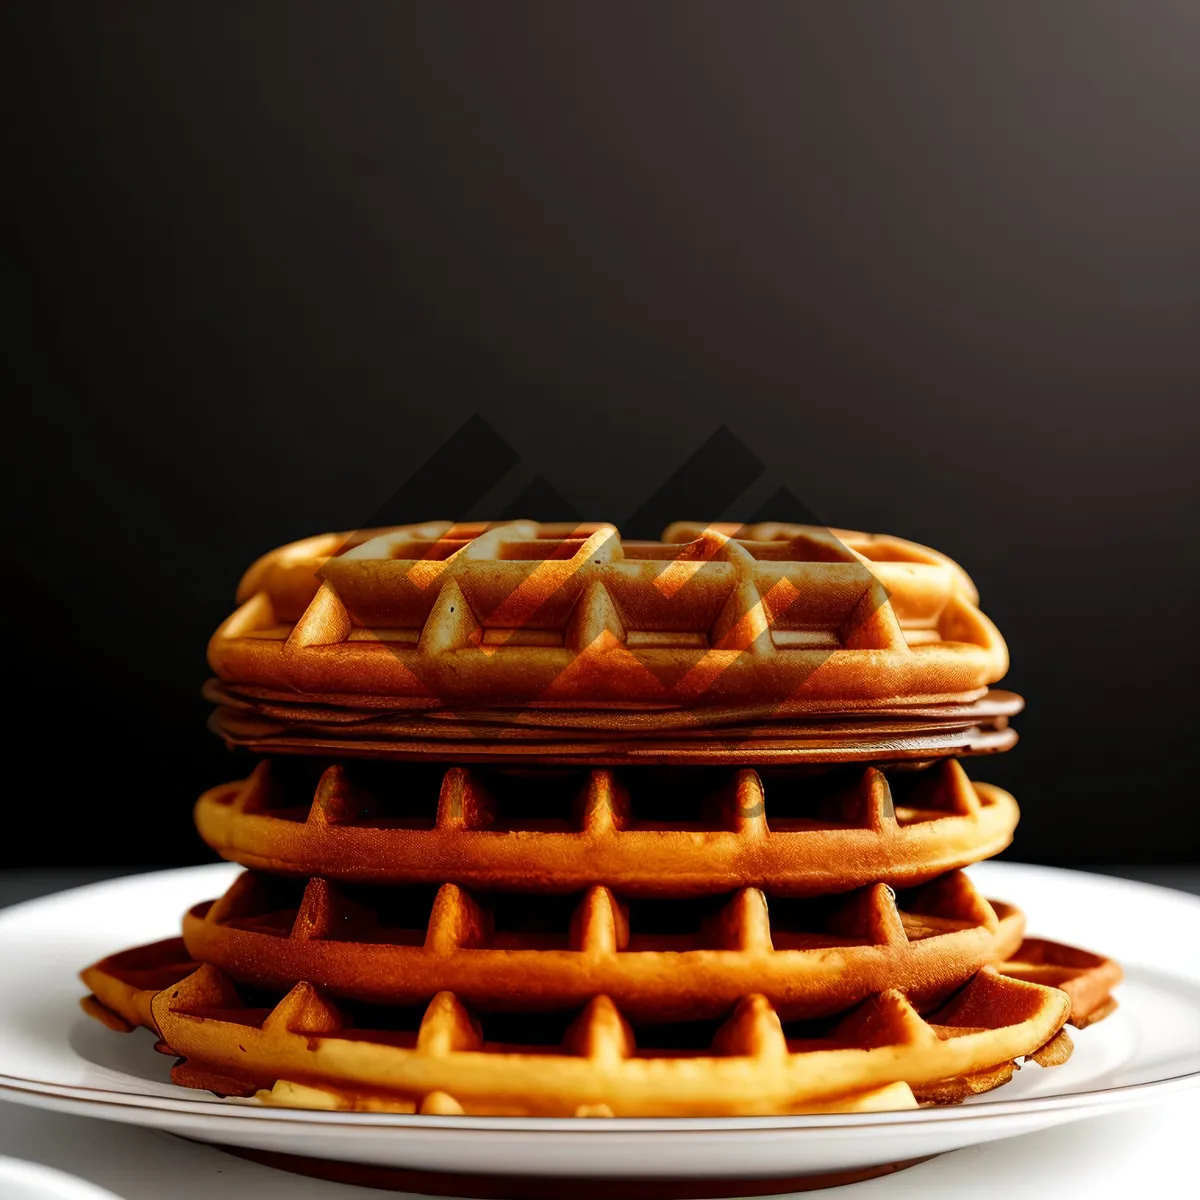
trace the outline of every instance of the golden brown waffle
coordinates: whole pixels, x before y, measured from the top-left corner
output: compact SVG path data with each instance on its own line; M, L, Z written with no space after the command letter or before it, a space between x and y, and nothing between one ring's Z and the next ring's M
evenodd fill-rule
M878 882L904 888L991 856L1009 844L1019 813L1011 795L987 784L973 784L954 759L919 771L842 767L811 774L714 768L544 769L518 771L405 763L349 763L321 769L319 762L275 759L261 762L248 780L211 789L196 803L196 827L209 846L225 857L260 871L354 883L454 883L468 887L571 892L606 884L622 896L687 896L759 886L774 895L803 896L850 890Z
M158 991L171 987L198 969L202 965L190 957L181 936L111 954L83 971L80 976L93 993L81 1002L86 1011L111 1027L128 1030L139 1025L157 1031L151 1013L151 1002ZM1024 940L1011 957L994 965L994 970L1007 977L1059 988L1071 1001L1069 1024L1080 1029L1105 1018L1118 1007L1110 992L1123 978L1119 963L1076 947L1035 938ZM1044 981L1052 976L1057 981L1054 985ZM1043 972L1041 980L1029 977Z
M153 1024L167 1053L184 1056L172 1073L177 1083L291 1106L420 1112L598 1116L742 1115L912 1106L913 1096L952 1100L1006 1079L1013 1061L1026 1055L1051 1063L1069 1054L1069 1040L1060 1031L1071 1010L1066 993L983 970L940 1009L924 1017L896 990L874 997L851 1014L818 1024L788 1025L761 994L744 996L722 1024L632 1028L611 998L597 995L575 1016L470 1014L454 994L441 992L422 1010L374 1010L333 1003L307 983L298 983L281 998L247 1001L221 971L207 965L150 998ZM84 973L92 987L120 978L119 956ZM172 959L177 948L165 942L157 950ZM129 1012L137 1020L144 1004L140 998Z
M888 988L900 990L924 1008L941 1000L983 966L1006 958L1021 942L1025 921L1018 909L984 901L964 874L955 872L896 896L883 883L832 898L770 901L756 888L691 900L618 900L606 886L567 896L470 893L451 883L434 888L359 888L315 878L305 883L246 872L219 901L199 905L184 917L183 934L190 956L252 986L282 990L303 979L331 994L379 1004L410 1004L447 989L481 1009L564 1009L606 994L628 1015L649 1020L686 1020L725 1012L744 995L762 992L787 1019L829 1016Z
M547 525L518 521L496 526L441 523L307 539L273 551L250 568L239 589L240 608L220 626L209 645L209 662L222 682L284 695L328 695L345 704L386 696L419 708L442 704L543 704L573 708L610 705L645 709L729 705L784 706L791 711L849 711L906 703L962 702L976 699L1007 670L1007 650L995 626L978 610L975 590L959 566L912 542L804 527L775 527L767 540L748 540L708 527L688 542L624 542L611 524Z
M196 970L199 965L189 957L182 938L176 937L119 952L104 959L83 971L80 976L92 992L80 1002L85 1012L115 1031L127 1032L139 1026L155 1030L150 1004L156 992L173 986Z
M620 710L564 710L532 707L414 711L390 708L386 697L376 697L377 708L333 705L316 698L274 698L237 691L212 679L204 691L217 705L209 726L230 745L264 753L489 762L532 760L542 763L615 765L645 762L764 765L798 763L921 760L952 755L985 755L1010 749L1018 739L1008 720L1024 706L1020 697L993 689L974 703L900 707L849 717L834 714L780 718L767 707L756 721L747 710L681 709L649 713Z
M1005 973L1014 978L1059 988L1068 994L1072 1002L1072 1023L1080 1029L1111 1014L1118 1005L1110 993L1123 977L1121 966L1112 960L1085 950L1042 939L1031 938L1024 941L1010 961L1004 964Z

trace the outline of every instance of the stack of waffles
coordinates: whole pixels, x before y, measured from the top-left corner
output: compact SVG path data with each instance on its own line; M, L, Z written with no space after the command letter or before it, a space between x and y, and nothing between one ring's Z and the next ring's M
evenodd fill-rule
M268 553L243 578L238 607L211 640L213 729L254 762L245 779L209 790L196 806L198 832L216 852L246 868L227 892L184 916L182 937L116 954L84 971L87 1010L115 1028L150 1027L184 1085L291 1106L356 1110L565 1116L740 1115L891 1109L957 1101L1005 1082L1021 1062L1061 1063L1072 1049L1064 1025L1084 1026L1109 1012L1118 966L1091 952L1026 937L1021 911L980 895L962 869L1007 847L1019 814L1006 791L969 779L962 759L1008 749L1020 698L988 687L1005 674L1008 653L963 570L944 556L905 540L797 526L671 525L658 543L623 540L613 526L432 524L313 538Z

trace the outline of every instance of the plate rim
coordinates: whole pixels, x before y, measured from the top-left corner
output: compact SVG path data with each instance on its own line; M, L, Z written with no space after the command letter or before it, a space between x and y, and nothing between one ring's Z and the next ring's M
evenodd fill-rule
M245 1118L258 1122L344 1128L463 1132L522 1133L609 1133L657 1135L672 1132L789 1132L810 1129L826 1132L875 1127L894 1129L952 1121L956 1123L997 1120L1007 1117L1044 1112L1067 1113L1101 1107L1127 1107L1112 1103L1113 1097L1128 1098L1131 1105L1200 1086L1200 1068L1194 1071L1150 1081L1076 1093L977 1103L967 1108L957 1106L851 1114L801 1114L755 1117L637 1118L555 1118L337 1112L314 1109L284 1109L57 1085L0 1075L0 1098L14 1097L14 1102L36 1105L35 1097L65 1101L92 1110L132 1109L189 1117L212 1117L222 1120Z

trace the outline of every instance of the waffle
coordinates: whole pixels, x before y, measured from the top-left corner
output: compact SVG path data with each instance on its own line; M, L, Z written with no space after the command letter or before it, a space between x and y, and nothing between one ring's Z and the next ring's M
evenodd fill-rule
M1025 939L1011 960L1004 964L1004 972L1011 977L1062 989L1072 1000L1072 1023L1080 1029L1107 1017L1117 1008L1117 1001L1109 994L1124 976L1117 962L1088 951L1037 938Z
M920 771L848 767L806 774L713 768L649 768L503 771L406 763L333 765L276 759L262 761L248 779L209 790L196 803L196 827L210 847L226 858L263 872L355 883L451 883L478 888L572 892L605 884L624 897L683 896L758 887L778 896L804 896L851 890L877 882L905 888L996 854L1009 844L1019 814L1014 800L1000 788L972 783L954 759Z
M1011 795L968 779L956 757L1008 749L1020 697L988 689L1007 669L1007 650L962 568L939 553L904 540L791 525L672 525L658 542L624 541L612 525L511 523L434 523L311 538L270 552L245 574L235 610L210 640L212 727L230 744L273 754L246 779L209 790L196 804L196 824L210 847L247 868L223 896L186 913L181 937L117 954L85 970L87 1012L117 1029L152 1028L180 1084L284 1106L343 1110L567 1116L720 1116L892 1109L958 1101L1002 1084L1025 1058L1047 1067L1070 1056L1067 1021L1081 1027L1111 1013L1118 966L1090 952L1024 937L1023 913L980 896L961 869L1006 847L1019 815Z
M959 566L912 542L806 527L770 527L771 538L753 541L707 526L690 541L673 525L669 542L623 542L613 525L546 525L516 521L496 526L441 523L313 538L280 548L256 562L241 582L238 607L209 642L209 663L222 682L285 696L337 696L352 704L384 695L409 706L537 704L573 708L610 705L644 709L771 704L798 712L973 701L1007 669L1007 650L996 628L978 609L975 589Z
M182 938L176 937L129 949L108 957L82 971L80 976L91 992L81 1000L81 1006L85 1012L115 1031L128 1032L139 1026L156 1030L151 1010L151 1002L155 994L178 983L196 970L199 965L189 957Z
M889 989L852 1012L825 1022L791 1025L758 993L741 998L723 1023L635 1028L611 998L596 995L575 1014L511 1018L501 1014L472 1014L452 992L439 992L423 1010L374 1010L332 1002L309 984L301 981L282 995L244 997L226 975L207 965L148 997L123 980L121 955L85 971L85 979L140 1024L147 1006L165 1052L183 1057L172 1073L176 1082L229 1095L259 1095L265 1102L295 1107L511 1115L594 1116L746 1115L912 1106L913 1100L955 1101L1008 1079L1015 1060L1028 1056L1046 1065L1065 1060L1071 1044L1062 1029L1072 1010L1067 993L984 969L939 1009L923 1017L902 993ZM142 949L137 971L144 972L149 951L172 963L180 952L178 940Z
M855 762L919 760L955 755L981 755L1009 750L1018 739L1008 720L1024 706L1020 697L993 689L974 703L898 707L853 717L830 714L783 718L771 711L692 709L646 712L533 708L408 710L379 696L376 708L325 703L318 698L281 698L239 691L214 680L205 686L205 696L217 704L209 725L230 746L250 749L257 753L299 753L361 757L496 762L529 759L544 763L626 764L640 761L762 765L807 762Z
M112 954L85 969L80 976L92 992L80 1003L88 1013L111 1027L128 1031L139 1026L158 1032L150 1009L154 996L195 972L202 965L190 957L182 937L175 937ZM1038 938L1025 938L1010 958L992 965L1003 976L1061 990L1070 1000L1069 1024L1080 1030L1110 1015L1118 1007L1110 992L1123 978L1121 967L1112 960L1086 950Z
M283 989L302 979L335 996L380 1004L410 1004L446 989L482 1009L564 1009L605 993L630 1016L653 1020L685 1020L713 1016L754 991L764 994L787 1019L827 1016L890 987L903 992L924 1007L937 1002L987 964L1006 958L1021 942L1025 921L1018 909L984 901L964 874L954 873L897 895L881 883L833 898L770 901L756 888L691 900L619 900L604 886L570 896L473 893L447 883L438 888L358 888L314 878L305 883L246 872L219 901L198 905L184 917L183 936L191 956L255 987Z

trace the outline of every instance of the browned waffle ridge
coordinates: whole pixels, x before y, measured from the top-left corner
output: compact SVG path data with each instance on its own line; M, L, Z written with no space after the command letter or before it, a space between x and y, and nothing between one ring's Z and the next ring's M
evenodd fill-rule
M757 887L776 895L803 896L850 890L878 882L904 888L994 855L1008 845L1018 818L1016 802L1000 788L972 783L954 759L919 771L846 768L809 775L712 768L499 772L467 767L428 768L411 764L332 764L319 775L296 764L264 759L248 779L208 790L196 804L196 825L207 844L225 857L264 872L358 883L452 883L493 889L571 892L606 884L623 896L683 896Z
M208 661L222 682L290 693L363 698L385 695L414 705L527 703L575 707L610 704L638 708L741 704L785 706L792 711L852 710L905 703L961 702L976 699L1007 670L1007 648L993 624L980 612L974 587L958 565L914 542L799 526L772 526L760 540L732 536L719 526L703 527L691 541L678 542L683 526L672 526L666 542L624 542L611 524L550 525L517 520L501 525L435 523L306 539L271 552L249 569L238 592L241 606L213 635Z

